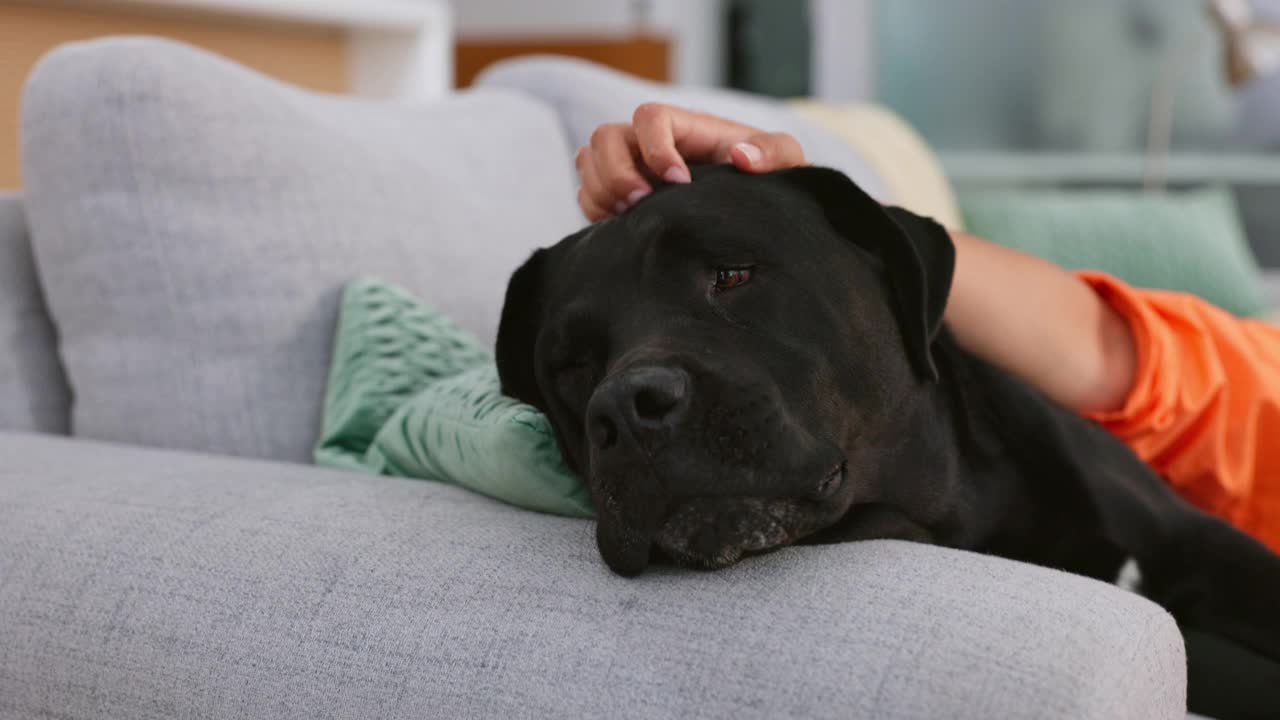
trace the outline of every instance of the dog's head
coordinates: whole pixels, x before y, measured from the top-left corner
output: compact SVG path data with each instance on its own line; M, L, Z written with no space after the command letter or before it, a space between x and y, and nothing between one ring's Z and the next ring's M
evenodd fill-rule
M865 497L892 418L937 376L932 349L950 285L955 251L944 229L905 211L883 208L838 171L802 168L751 176L726 168L699 169L692 184L661 188L624 215L600 222L534 254L510 280L497 343L497 363L505 392L547 413L569 464L586 479L598 512L597 544L609 567L626 576L644 570L654 546L679 564L707 568L728 566L745 555L787 545L833 524Z

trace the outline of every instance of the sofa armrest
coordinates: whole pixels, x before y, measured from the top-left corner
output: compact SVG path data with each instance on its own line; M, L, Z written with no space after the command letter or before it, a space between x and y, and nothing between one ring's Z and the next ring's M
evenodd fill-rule
M1160 607L1089 579L979 555L901 542L871 542L784 550L714 574L661 568L629 581L610 574L596 555L591 523L517 510L445 485L288 465L113 446L61 438L0 434L0 716L119 717L631 717L1092 718L1184 716L1184 655L1178 629Z

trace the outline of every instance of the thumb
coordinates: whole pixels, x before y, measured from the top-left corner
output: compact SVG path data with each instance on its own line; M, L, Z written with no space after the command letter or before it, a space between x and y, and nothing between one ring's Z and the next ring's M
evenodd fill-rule
M760 133L730 146L728 159L739 169L747 172L758 173L768 172L807 164L802 147L794 137L787 133L778 132L774 133Z

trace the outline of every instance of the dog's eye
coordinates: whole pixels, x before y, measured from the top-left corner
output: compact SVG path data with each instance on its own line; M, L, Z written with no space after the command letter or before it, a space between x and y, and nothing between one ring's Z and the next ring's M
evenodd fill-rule
M745 268L721 268L716 270L716 279L714 287L718 291L723 291L732 289L746 283L751 279L752 273L752 268L747 267Z

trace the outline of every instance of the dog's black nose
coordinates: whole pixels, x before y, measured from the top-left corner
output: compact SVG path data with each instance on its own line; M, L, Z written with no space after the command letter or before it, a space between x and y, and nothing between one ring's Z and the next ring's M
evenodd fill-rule
M618 373L605 380L595 391L588 406L588 429L593 446L601 450L609 450L625 438L636 440L674 426L683 418L689 404L690 380L686 371L676 368L657 366L643 366Z

